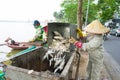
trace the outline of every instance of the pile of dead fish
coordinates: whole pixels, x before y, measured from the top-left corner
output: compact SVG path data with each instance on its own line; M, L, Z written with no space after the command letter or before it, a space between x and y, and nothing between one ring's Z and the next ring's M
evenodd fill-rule
M54 73L56 73L59 69L59 71L63 70L64 67L66 62L65 61L66 53L64 53L69 51L69 48L70 44L68 39L64 39L64 38L59 32L55 31L54 32L53 31L54 35L52 43L49 47L48 51L46 52L43 58L44 61L45 59L49 60L49 65L50 67L53 63L54 61L54 69L55 67Z

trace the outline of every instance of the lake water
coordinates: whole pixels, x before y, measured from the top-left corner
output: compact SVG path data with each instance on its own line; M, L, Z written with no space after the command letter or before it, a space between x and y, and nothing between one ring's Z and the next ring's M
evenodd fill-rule
M31 22L0 22L0 44L6 43L4 42L7 37L10 37L16 41L21 42L26 42L33 38L33 37L35 34L35 30L33 26L33 23ZM4 58L2 57L4 56L9 52L12 50L12 49L8 47L5 45L4 46L0 46L0 57Z

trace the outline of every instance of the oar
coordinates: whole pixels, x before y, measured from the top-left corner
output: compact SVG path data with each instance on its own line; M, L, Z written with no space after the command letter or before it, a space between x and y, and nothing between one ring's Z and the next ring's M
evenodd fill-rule
M40 42L23 42L21 43L27 45L32 46L41 46Z
M5 43L1 44L0 45L1 46L3 46L7 44Z

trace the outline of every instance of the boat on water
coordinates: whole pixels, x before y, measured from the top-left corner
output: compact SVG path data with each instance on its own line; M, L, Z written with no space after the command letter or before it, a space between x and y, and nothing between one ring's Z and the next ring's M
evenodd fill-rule
M9 36L5 41L7 46L13 49L18 49L16 50L21 49L26 49L32 46L41 46L40 42L17 42L11 38Z
M30 45L27 45L27 42L15 42L13 43L7 42L6 45L11 48L14 49L26 49L30 47Z
M25 49L29 48L29 46L25 44L28 42L17 42L11 38L9 36L5 41L7 46L13 49Z
M26 49L30 47L28 45L20 44L19 45L7 44L7 46L13 49Z

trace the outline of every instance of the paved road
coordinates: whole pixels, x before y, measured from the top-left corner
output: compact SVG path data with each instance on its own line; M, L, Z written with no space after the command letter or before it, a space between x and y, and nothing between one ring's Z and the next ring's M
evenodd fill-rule
M120 66L120 37L110 36L109 35L109 39L104 42L104 47L107 52L116 60L114 61L118 61L117 62Z
M109 39L104 42L105 53L104 56L104 64L107 71L109 75L109 78L111 78L107 80L120 80L120 37L110 36L109 35Z

